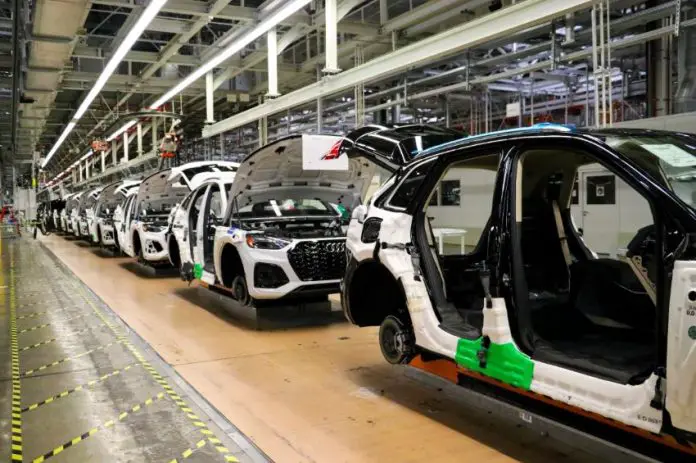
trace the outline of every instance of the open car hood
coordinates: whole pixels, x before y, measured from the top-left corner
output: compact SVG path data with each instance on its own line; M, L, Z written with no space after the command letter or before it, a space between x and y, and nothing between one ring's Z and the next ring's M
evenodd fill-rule
M174 205L182 201L189 191L188 182L183 180L179 175L172 175L172 169L164 169L146 178L139 186L136 201L136 216L142 209L158 208L165 204Z
M173 183L177 182L188 187L191 191L199 185L208 178L215 177L211 174L226 174L235 173L240 164L228 161L197 161L192 162L165 170L169 173L168 180Z
M275 199L294 197L313 198L332 204L342 204L352 209L359 204L369 188L374 171L374 166L363 159L348 159L348 170L303 170L303 135L293 135L272 142L247 156L238 169L229 198L236 201L240 208L251 202L268 201ZM330 142L338 143L342 137L331 137Z

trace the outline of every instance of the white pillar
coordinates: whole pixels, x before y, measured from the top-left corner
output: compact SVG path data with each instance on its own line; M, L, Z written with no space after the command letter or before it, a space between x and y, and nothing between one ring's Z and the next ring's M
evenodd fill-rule
M340 72L337 60L337 0L326 0L325 5L325 53L326 61L324 70L322 72L330 74Z
M206 74L206 94L205 92L206 100L206 123L214 123L214 76L212 70Z
M73 184L77 183L78 176L77 169L76 171L74 167L71 172L72 178L72 182Z
M82 163L80 162L78 163L79 175L79 181L82 182L83 180L83 176Z
M137 128L137 155L142 157L143 153L143 135L142 124L138 121Z
M123 133L123 145L124 153L123 162L128 162L129 158L129 140L128 133L127 131Z
M277 36L276 29L275 27L267 32L267 49L268 57L267 55L268 71L268 88L267 97L275 97L279 96L278 87L278 68L277 59L278 55L277 50Z
M379 4L380 8L380 24L383 25L388 21L388 5L387 0L380 0Z
M91 159L88 158L85 162L85 178L87 181L90 177L90 169Z
M118 144L117 146L118 141L115 137L111 142L112 143L112 147L111 152L113 165L116 166L118 165Z
M106 151L104 150L102 151L101 152L101 168L102 174L106 169Z
M151 133L152 135L152 149L153 151L157 151L158 147L158 118L153 116L152 121Z

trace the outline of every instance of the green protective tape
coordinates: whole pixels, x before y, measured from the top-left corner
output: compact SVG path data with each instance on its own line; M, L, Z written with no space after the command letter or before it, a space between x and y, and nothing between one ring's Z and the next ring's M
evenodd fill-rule
M201 264L194 264L193 273L194 278L200 280L202 277L203 272L203 268Z
M530 390L534 369L534 363L530 357L519 351L513 343L499 344L491 343L486 356L486 368L481 368L477 353L482 349L482 337L475 340L459 339L455 359L458 364L465 368L499 380L510 385L526 390Z

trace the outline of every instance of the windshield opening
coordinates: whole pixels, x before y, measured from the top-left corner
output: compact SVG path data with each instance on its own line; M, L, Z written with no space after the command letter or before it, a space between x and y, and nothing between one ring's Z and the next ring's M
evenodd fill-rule
M603 138L605 143L636 163L658 182L668 187L683 201L692 208L696 209L696 136L680 133L663 133L652 134L606 134L600 134L599 138Z
M238 167L226 165L209 164L211 165L207 165L185 169L183 172L189 182L195 175L202 173L207 172L236 172Z
M280 198L255 200L254 198L249 198L249 202L239 208L236 215L238 219L245 220L272 219L280 219L298 217L306 217L335 218L341 214L342 205L335 205L316 198Z

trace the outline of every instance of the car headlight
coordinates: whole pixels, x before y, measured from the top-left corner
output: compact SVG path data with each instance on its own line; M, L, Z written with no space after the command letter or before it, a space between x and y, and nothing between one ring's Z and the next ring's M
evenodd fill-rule
M250 248L265 249L281 249L285 247L291 243L291 241L286 240L278 238L261 235L248 234L246 237L246 243Z

